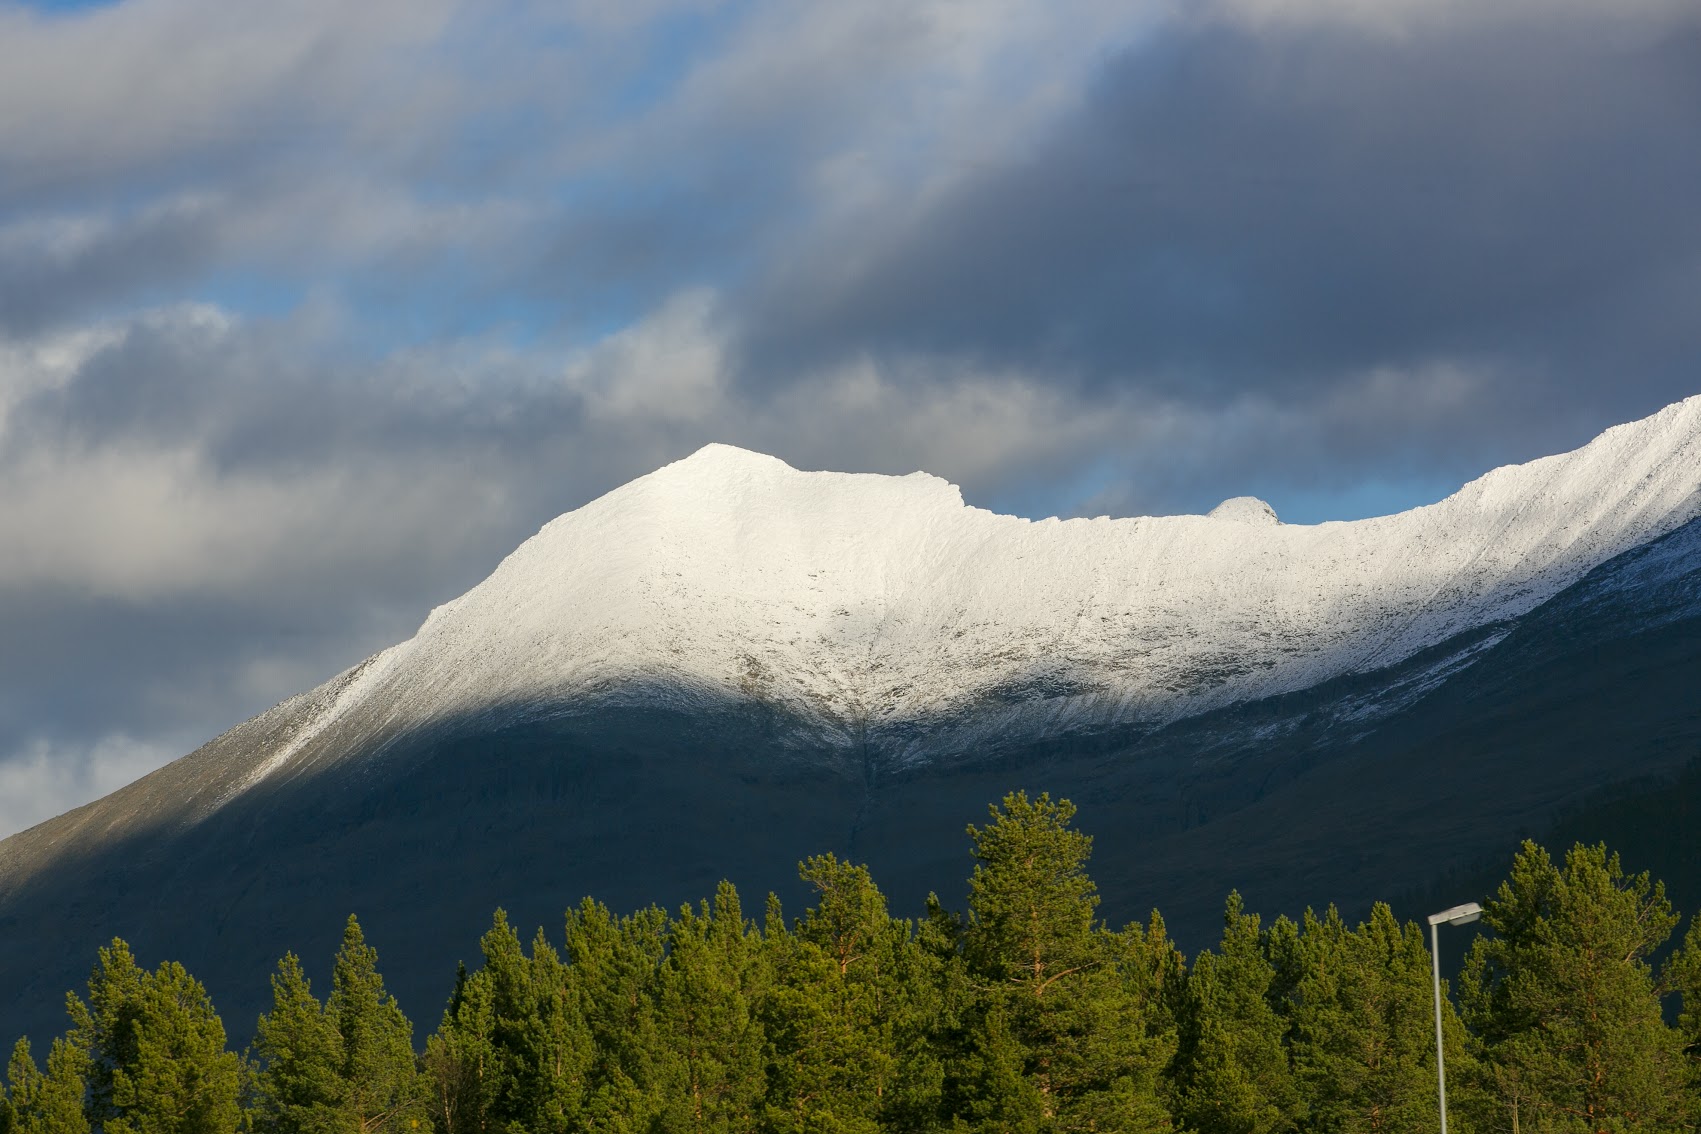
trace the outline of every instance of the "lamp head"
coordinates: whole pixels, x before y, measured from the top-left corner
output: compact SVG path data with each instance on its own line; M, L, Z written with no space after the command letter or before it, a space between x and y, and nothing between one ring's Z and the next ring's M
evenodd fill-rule
M1478 903L1470 902L1450 908L1439 913L1429 915L1428 922L1431 926L1445 924L1457 926L1471 923L1480 919L1483 910Z

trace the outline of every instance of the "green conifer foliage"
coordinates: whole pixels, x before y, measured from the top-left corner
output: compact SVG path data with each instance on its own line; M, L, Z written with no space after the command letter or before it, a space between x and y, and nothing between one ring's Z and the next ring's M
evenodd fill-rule
M34 1092L41 1076L32 1056L27 1038L20 1038L15 1044L9 1059L5 1079L0 1081L0 1134L13 1134L18 1122L18 1112L15 1102L28 1100Z
M1438 1123L1432 969L1423 930L1414 923L1400 924L1386 904L1377 903L1369 920L1349 930L1332 906L1321 920L1307 911L1300 941L1303 965L1291 995L1292 1059L1309 1103L1312 1126L1318 1130L1428 1132ZM1454 1129L1462 1127L1464 1109L1458 1105L1471 1078L1461 1026L1448 998L1442 1001Z
M1153 910L1146 924L1132 923L1115 936L1116 965L1135 1018L1145 1021L1145 1051L1141 1058L1142 1065L1167 1070L1173 1066L1179 1043L1175 993L1186 977L1186 960L1167 934L1167 928L1160 912Z
M858 974L853 966L849 979L863 982L872 1002L873 1017L880 1022L880 1042L890 1057L891 1076L877 1085L882 1125L907 1130L927 1129L937 1121L943 1099L944 1061L935 1041L935 1032L945 1011L947 989L941 985L936 959L924 948L915 925L907 920L889 919L883 940L875 948L881 963Z
M1667 974L1666 984L1680 996L1678 1025L1686 1061L1687 1092L1685 1098L1686 1112L1683 1117L1689 1129L1701 1130L1701 914L1693 918L1680 950L1672 957Z
M492 1071L486 1080L486 1118L493 1128L520 1131L561 1131L575 1122L585 1106L595 1043L580 1010L580 996L561 957L539 929L529 956L501 910L481 944L485 960L477 993L488 993Z
M668 955L659 970L655 1003L654 1056L647 1085L659 1110L657 1121L668 1130L735 1133L758 1128L765 1094L765 1037L755 1006L767 989L759 934L744 920L736 890L724 881L718 888L713 906L683 907L668 929Z
M524 1089L533 1076L529 1064L528 1031L534 1022L530 970L521 942L502 909L497 909L491 929L480 940L484 964L480 974L489 992L492 1017L492 1052L494 1057L488 1115L494 1129L503 1130L519 1125L520 1116L528 1109Z
M8 1076L0 1081L0 1134L12 1134L16 1123L16 1117L12 1102L13 1088L7 1086L9 1082L17 1079L18 1075L11 1073L15 1070L20 1052L28 1062L29 1071L39 1074L29 1053L27 1039L21 1038L14 1046L13 1054L8 1064Z
M430 1090L432 1119L440 1134L485 1134L492 1129L491 1117L497 1062L494 1045L495 1015L489 977L483 969L470 975L462 964L458 970L455 988L437 1033L428 1039L423 1065Z
M568 1129L584 1106L588 1073L592 1059L591 1036L581 1016L578 998L569 986L567 970L541 930L536 935L529 958L499 910L497 923L483 941L491 997L497 1074L490 1115L499 1127L543 1133Z
M935 1084L914 1079L937 1079L914 1061L923 1034L906 978L920 963L908 924L894 921L866 869L825 855L800 863L800 877L816 890L817 902L789 934L776 906L772 908L764 941L776 979L763 1003L762 1017L769 1044L768 1125L776 1131L876 1131L885 1115L937 1109Z
M228 1134L240 1121L241 1062L235 1054L226 1050L226 1033L202 985L175 962L166 962L144 980L135 1031L136 1057L134 1064L115 1069L113 1101L117 1115L105 1124L106 1134Z
M201 985L173 962L145 972L121 939L101 950L85 998L68 997L72 1028L40 1068L20 1040L0 1081L0 1134L409 1134L429 1124L440 1134L939 1134L1185 1131L1189 1134L1402 1134L1433 1129L1436 1117L1430 967L1424 932L1379 905L1353 929L1335 911L1263 925L1231 894L1220 944L1188 967L1157 916L1114 933L1097 918L1098 894L1086 870L1092 840L1073 829L1070 803L1013 793L971 835L977 860L967 914L950 912L932 895L920 922L894 919L867 869L824 854L799 865L816 901L791 925L772 896L762 932L746 919L732 885L672 918L655 906L621 918L589 899L567 914L564 951L538 933L527 947L498 910L475 972L460 968L439 1028L416 1063L409 1024L385 986L356 919L350 918L323 1006L293 954L272 975L272 1006L258 1021L247 1113L240 1108L243 1070ZM1649 962L1678 924L1658 884L1625 872L1603 847L1575 847L1561 868L1528 843L1492 903L1460 984L1463 1019L1444 1001L1451 1129L1541 1134L1701 1131L1701 924L1694 923L1656 983ZM1674 1029L1660 1015L1664 995L1681 996Z
M876 953L890 926L885 897L875 885L866 867L838 861L833 854L812 857L799 864L799 876L816 891L816 903L799 922L796 936L819 947L833 962L841 976L848 976L853 967L878 967L881 959Z
M27 1038L20 1038L15 1044L9 1059L5 1081L0 1086L0 1134L11 1134L19 1128L39 1094L43 1077L33 1058Z
M566 937L571 977L581 1013L593 1041L585 1111L587 1128L619 1132L648 1130L657 1113L659 1092L651 1089L658 1080L655 1005L659 971L666 955L669 918L655 905L619 919L600 904L587 899L567 916Z
M1102 961L1096 946L1098 891L1086 872L1092 838L1070 827L1076 809L1067 799L1053 803L1047 793L1030 802L1024 792L1006 795L1002 807L990 807L992 822L982 828L968 827L978 862L970 882L970 919L964 945L971 964L983 975L1018 987L1031 999L1042 1000L1058 982L1097 966Z
M356 1134L396 1134L417 1130L426 1113L423 1085L418 1078L411 1040L412 1026L395 1001L385 990L377 965L377 951L368 945L356 918L350 915L333 969L332 990L325 1006L325 1017L333 1024L341 1040L342 1063L340 1071L344 1128Z
M252 1121L257 1134L341 1134L346 1128L347 1085L341 1075L346 1061L340 1033L315 996L295 954L286 954L271 978L273 1001L271 1010L259 1018L252 1054L257 1062Z
M1175 1063L1177 1119L1200 1134L1273 1134L1294 1129L1302 1108L1284 1047L1286 1021L1278 1015L1269 998L1278 973L1263 951L1259 919L1244 912L1241 895L1231 892L1225 908L1223 937L1217 953L1201 953L1187 977L1178 1004L1179 1047Z
M968 972L981 986L980 1004L968 1032L974 1041L958 1073L964 1084L957 1089L981 1125L1008 1130L1092 1128L1133 1131L1166 1128L1170 1121L1156 1094L1156 1049L1150 1041L1149 1023L1118 964L1122 942L1097 921L1098 891L1085 871L1092 839L1070 827L1075 809L1069 801L1012 793L991 810L991 823L969 829L978 863L970 883L970 912L961 938Z
M986 1002L985 986L972 975L961 951L966 919L961 913L946 910L936 894L927 895L924 917L914 926L911 981L919 1030L916 1055L906 1078L913 1078L919 1090L890 1112L902 1129L923 1130L965 1119L975 1101L971 1094L978 1047L985 1043L980 1024Z
M0 1094L0 1131L4 1134L88 1134L90 1127L85 1111L86 1081L86 1058L81 1051L62 1039L55 1039L50 1050L46 1074L42 1073L33 1060L27 1040L21 1038L14 1047L7 1070L8 1090Z
M225 1048L225 1030L203 987L176 962L165 962L152 974L139 969L124 941L117 940L101 950L88 986L89 1002L70 996L68 1006L73 1022L70 1042L86 1061L90 1086L88 1111L93 1125L107 1134L227 1134L240 1122L241 1060Z
M1603 846L1574 846L1561 870L1542 849L1527 841L1515 859L1511 877L1485 907L1484 921L1493 933L1474 942L1461 983L1467 1023L1481 1040L1489 1077L1499 1096L1500 1120L1510 1126L1514 1114L1523 1128L1559 1131L1660 1130L1675 1122L1680 1099L1681 1039L1663 1020L1648 957L1666 941L1678 922L1661 887L1645 874L1629 876Z
M114 1074L121 1068L134 1066L137 1056L136 1024L145 974L137 965L126 942L117 938L97 951L97 963L89 978L87 1004L72 993L67 993L67 1010L72 1020L71 1043L86 1054L90 1059L88 1112L93 1123L101 1126L114 1115Z

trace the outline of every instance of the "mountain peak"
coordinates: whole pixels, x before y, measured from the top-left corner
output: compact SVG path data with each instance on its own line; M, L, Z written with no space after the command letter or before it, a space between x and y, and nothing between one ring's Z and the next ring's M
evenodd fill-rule
M747 467L780 468L797 471L778 457L722 442L712 442L701 447L688 456L665 467L681 467L694 469Z
M923 471L901 476L872 473L799 470L778 457L723 443L711 443L622 487L586 507L592 511L607 509L644 513L678 527L680 536L705 524L725 523L734 513L745 530L779 520L789 526L843 527L843 517L865 516L870 509L930 513L960 511L965 507L958 486ZM570 512L553 523L557 524L579 514ZM699 534L714 538L712 531Z
M627 485L626 490L645 485L660 485L669 493L719 492L733 486L768 485L798 473L796 469L777 457L719 442L705 445L685 457L663 466Z
M1265 526L1280 524L1279 518L1273 507L1262 499L1251 496L1239 496L1224 500L1208 514L1208 518L1246 524Z

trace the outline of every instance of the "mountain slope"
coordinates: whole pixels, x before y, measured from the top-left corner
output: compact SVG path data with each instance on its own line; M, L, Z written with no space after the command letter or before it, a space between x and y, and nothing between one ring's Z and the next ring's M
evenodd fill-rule
M903 478L796 471L774 459L714 445L550 523L469 593L435 611L413 640L373 658L314 726L325 727L382 704L376 730L513 704L575 711L600 698L651 700L646 687L662 686L685 698L756 697L810 723L817 744L944 719L955 727L914 746L887 744L896 760L936 759L1006 732L1168 721L1221 705L1307 687L1337 675L1391 664L1462 630L1526 612L1603 560L1701 515L1701 397L1606 433L1579 451L1489 473L1437 505L1355 523L1280 525L1266 506L1219 508L1213 515L1032 522L965 507L955 487L922 473ZM986 704L1029 687L1045 693L1046 714L1036 715L1031 695L1004 712Z
M1352 524L1280 526L1257 501L1230 501L1213 516L1032 523L970 509L940 480L799 473L771 459L715 446L551 523L470 593L434 612L417 636L109 797L0 843L0 1031L44 1030L101 939L120 932L146 957L177 956L208 981L241 1035L282 950L328 955L347 910L360 911L410 1012L427 1021L494 904L546 924L587 891L620 906L699 897L724 875L749 888L787 890L792 862L826 848L867 860L904 908L967 874L963 826L1012 786L1071 794L1100 843L1096 872L1117 917L1159 904L1185 936L1204 932L1229 885L1268 910L1333 899L1348 904L1417 887L1615 778L1670 775L1701 748L1695 690L1701 687L1701 397L1607 433L1580 451L1492 473L1429 509Z

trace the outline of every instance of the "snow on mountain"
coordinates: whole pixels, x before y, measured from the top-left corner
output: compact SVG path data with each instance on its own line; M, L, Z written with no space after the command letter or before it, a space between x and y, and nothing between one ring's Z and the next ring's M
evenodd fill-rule
M844 738L942 720L959 720L959 737L1174 720L1229 703L1308 687L1328 678L1389 665L1462 631L1522 615L1606 560L1701 516L1701 395L1605 433L1576 451L1490 472L1439 503L1391 516L1310 526L1280 524L1270 506L1249 496L1228 500L1209 515L1031 521L965 506L958 488L936 477L798 471L775 458L714 444L552 521L467 594L433 611L414 638L385 651L290 709L293 735L247 778L256 783L334 726L379 736L452 718L563 714L601 703L662 698L687 707L744 698L773 703Z

